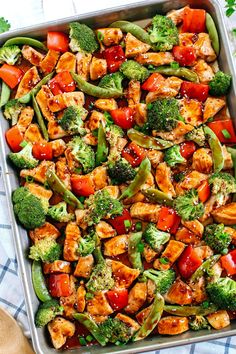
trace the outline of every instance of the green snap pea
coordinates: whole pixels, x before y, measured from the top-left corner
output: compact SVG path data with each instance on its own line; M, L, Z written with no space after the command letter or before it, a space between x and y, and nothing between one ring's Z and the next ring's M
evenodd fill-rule
M153 188L148 188L150 189L142 190L143 195L144 193L145 197L147 197L150 202L164 204L170 206L174 205L173 204L173 199L169 197L169 195L157 189Z
M159 66L154 69L150 70L153 74L153 72L157 72L164 75L171 76L175 76L180 77L186 80L193 82L199 82L199 79L197 73L187 68L183 67L175 68L170 67L172 66Z
M106 141L106 136L104 128L102 124L102 123L99 124L98 133L98 140L96 156L96 166L99 166L101 163L107 161L108 149Z
M135 233L131 233L128 239L128 257L131 264L133 268L138 269L141 271L143 271L142 259L141 258L141 253L139 249L139 245L141 244L142 236L142 232L137 232Z
M214 21L212 17L209 13L206 13L206 28L208 32L210 40L211 40L212 46L217 56L218 55L219 55L220 50L220 46L218 32Z
M236 150L235 148L227 147L227 151L231 154L232 162L233 160L234 176L236 180ZM235 203L236 199L236 193L234 193L233 196L233 200Z
M35 293L39 299L40 301L44 302L52 299L47 288L44 276L42 272L42 268L41 263L40 261L33 261L32 268L32 280Z
M133 141L138 145L145 148L159 150L165 149L170 147L174 145L174 143L173 142L164 140L159 138L155 138L144 134L134 129L129 129L127 132L127 134L130 140Z
M49 140L48 133L43 117L37 102L34 95L32 95L32 97L33 109L34 109L37 120L38 123L44 138L47 142Z
M203 306L187 306L169 305L165 305L164 307L164 311L170 314L178 316L205 316L209 314L214 313L218 309L216 305L212 304L211 304L206 308Z
M15 37L8 40L4 43L3 47L15 45L27 45L35 47L43 50L48 51L48 48L41 42L35 39L27 37Z
M115 21L117 22L113 22L109 27L114 28L120 28L122 32L130 33L141 41L150 45L151 46L153 45L150 39L150 37L148 33L141 27L136 24L133 23L128 21Z
M0 103L0 107L4 106L9 100L11 94L11 90L9 86L3 81L2 82L1 90Z
M108 341L106 337L103 334L96 323L89 317L89 315L82 313L77 313L72 316L89 331L102 347L106 345Z
M214 266L221 256L219 255L214 255L210 257L205 261L202 264L192 275L190 279L190 283L194 284L195 283L203 276Z
M222 146L218 138L215 134L208 126L204 126L204 132L208 141L210 148L212 152L213 163L214 167L214 172L219 172L223 169L224 165L224 159Z

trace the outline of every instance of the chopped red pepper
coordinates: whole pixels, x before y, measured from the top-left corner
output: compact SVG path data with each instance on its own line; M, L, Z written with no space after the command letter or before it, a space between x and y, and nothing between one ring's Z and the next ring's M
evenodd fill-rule
M187 246L179 258L177 263L179 272L180 272L181 276L185 278L189 278L196 270L202 263L202 259L199 257L194 249L190 244L189 246Z
M125 234L131 230L132 226L132 219L130 213L128 209L123 209L122 215L111 218L108 221L115 229L118 235L120 235ZM125 223L126 219L130 225L130 227L126 228Z
M226 270L227 274L227 275L231 276L236 274L236 250L234 250L228 253L228 254L221 257L221 263L222 267Z
M198 33L205 32L206 30L206 11L202 9L191 9L187 6L184 11L183 23L182 28L182 32Z
M187 141L183 143L180 146L180 152L182 156L183 157L188 160L193 154L196 150L196 146L194 142L192 141Z
M104 56L107 62L108 70L111 73L113 73L119 70L121 64L126 60L124 50L123 52L123 48L119 45L115 46L113 46L108 48L104 50Z
M114 311L117 311L122 309L127 306L128 302L128 290L126 289L119 289L115 290L111 290L106 293L106 295L110 304Z
M170 208L171 207L162 206L160 211L157 226L157 228L163 231L166 231L172 233L170 234L175 234L179 226L181 220L174 209Z
M47 45L48 49L55 50L55 51L64 52L68 51L69 47L69 37L64 33L63 32L49 31L47 35Z
M123 107L121 108L115 109L110 111L110 113L115 124L119 126L123 129L129 129L133 127L135 123L134 116L132 108L128 107Z
M122 150L122 157L123 157L133 166L131 167L136 167L140 165L142 161L145 157L145 151L135 143L133 142L132 142Z
M198 192L198 196L201 202L204 203L208 200L211 194L210 186L207 180L206 180L202 182L200 186L199 186L197 190Z
M1 66L0 71L0 78L12 89L16 87L21 80L23 76L23 71L19 68L13 65L12 65L5 64Z
M153 73L142 85L142 89L145 90L152 92L155 92L165 80L163 76L161 74L157 73Z
M72 191L78 196L84 196L86 197L90 195L95 193L95 190L92 178L88 175L72 175L71 178Z
M75 82L74 81L69 71L63 71L59 73L53 78L53 79L49 81L49 87L55 96L56 95L66 92L73 92L76 88Z
M20 131L17 125L15 125L8 130L7 130L5 134L6 140L10 148L13 152L18 152L22 150L22 147L19 145L23 142L24 138L23 135Z
M236 138L235 129L233 125L233 121L230 119L226 119L228 120L219 120L211 122L207 124L213 131L217 136L221 143L236 143ZM223 130L227 130L228 134L229 132L229 137L228 137L222 133Z
M185 81L181 84L180 92L181 96L186 96L191 99L196 99L201 102L203 102L207 99L209 91L209 85L203 84L194 83Z
M180 65L181 66L193 66L197 58L196 53L194 48L190 46L174 46L173 49L173 53L176 63L177 61Z
M41 161L44 160L52 160L53 156L52 146L49 142L41 143L37 142L39 143L34 143L33 146L32 153L35 158Z
M63 273L61 274L50 274L49 279L49 290L52 297L59 297L63 296L65 297L70 295L71 293L70 283L69 274L65 274Z

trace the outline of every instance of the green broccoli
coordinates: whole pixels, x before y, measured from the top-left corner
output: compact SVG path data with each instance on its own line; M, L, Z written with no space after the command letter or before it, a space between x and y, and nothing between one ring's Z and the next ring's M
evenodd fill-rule
M25 106L25 105L21 103L16 99L11 99L13 100L8 101L4 108L4 112L3 113L6 119L8 119L12 121L12 125L14 125L17 123L19 115Z
M117 318L113 318L109 317L108 319L101 323L99 327L101 332L107 339L110 342L118 345L127 343L131 337L132 335L132 331L131 327L129 327L123 322Z
M86 133L86 128L85 130L83 121L86 117L88 112L87 111L87 110L82 107L83 106L70 106L64 110L62 118L61 118L58 122L63 129L68 132L72 134L76 134L85 135Z
M40 240L34 245L30 247L29 259L30 258L34 260L40 260L43 262L47 262L51 263L60 258L62 250L61 245L58 244L54 239L50 237L47 237Z
M216 305L217 305L219 309L223 309L232 311L236 311L236 281L227 277L223 278L219 278L216 282L210 283L207 285L206 289L211 301Z
M155 284L156 288L155 292L157 293L157 292L163 295L164 294L167 292L173 283L175 279L175 274L174 270L170 269L165 271L159 271L152 269L148 269L143 272L144 277L145 277L152 280Z
M156 227L154 223L148 223L143 233L143 236L148 245L155 251L158 252L160 251L160 247L164 244L169 241L170 237L170 234L165 232L159 231Z
M198 127L189 132L185 135L185 139L188 141L194 141L197 145L201 146L204 146L206 141L206 138L204 133L203 126L199 126L201 127Z
M33 146L31 143L26 143L26 144L22 149L20 152L15 153L11 152L8 156L15 166L21 169L29 169L33 168L37 166L39 162L39 160L35 159L32 154L32 150Z
M144 66L133 60L130 60L123 62L120 67L120 70L124 75L126 77L130 80L135 80L142 81L146 80L149 75L149 73L148 69L144 67Z
M118 148L117 150L117 145L119 141L119 139L123 137L124 135L124 133L121 127L118 126L113 124L114 125L110 125L108 129L107 127L106 138L107 142L108 140L109 146L109 151L108 160L109 162L113 162L119 160L121 157L121 150L120 152Z
M70 41L69 45L72 52L79 52L92 53L99 49L99 45L96 39L95 32L94 34L93 30L86 25L78 22L74 22L69 24L70 28L70 34L69 32Z
M62 315L64 310L64 308L63 307L59 305L58 301L56 299L52 299L40 304L35 316L35 323L36 327L43 327L49 323L51 321L58 315Z
M195 316L189 321L189 325L192 330L196 331L204 329L209 329L211 328L208 321L207 320L204 316L198 315L196 316Z
M207 225L204 231L204 240L208 246L209 246L215 251L218 253L226 254L228 251L228 247L231 241L231 237L228 233L224 231L224 224L210 224L212 225Z
M96 244L95 238L94 237L89 235L90 236L88 236L84 238L81 237L79 240L79 242L77 252L80 256L86 256L90 254L94 251Z
M110 266L109 266L104 262L100 262L95 266L89 279L87 283L86 282L86 287L89 291L91 293L95 293L99 291L109 290L113 288L115 284L115 282L112 276L112 270Z
M170 167L174 167L177 163L178 164L186 163L186 159L183 157L182 156L180 151L180 147L179 145L175 145L165 150L164 155L164 160Z
M47 215L53 219L59 222L68 222L72 220L74 220L75 217L74 214L70 213L68 213L67 208L67 203L63 201L57 204L50 207L49 207Z
M175 208L178 214L184 221L188 221L197 219L204 215L204 207L203 203L199 201L198 192L194 189L192 189L188 191L183 195L178 196L175 200L174 203Z
M104 76L103 76L98 85L100 87L105 89L114 90L118 92L122 95L123 91L122 82L124 78L124 75L120 72L115 72L117 73L108 74Z
M111 162L108 166L108 174L112 181L112 184L117 185L130 181L135 177L136 173L135 169L132 167L128 161L123 158L115 162Z
M153 46L155 50L162 51L170 51L173 47L174 45L178 45L179 41L178 30L177 28L171 19L165 16L160 15L156 15L152 20L152 22L149 28L148 27L148 32L150 37L150 41L154 44Z
M13 193L12 198L14 205L14 211L20 222L26 229L34 229L41 226L45 223L46 218L46 214L44 206L42 200L30 193L28 189L24 187L18 187Z
M210 88L209 93L214 96L219 96L226 95L228 92L230 88L231 84L231 75L225 73L221 71L218 71L215 75L213 79L209 82L209 86Z
M8 46L0 48L0 64L6 63L10 65L14 65L17 61L19 58L21 51L19 47L15 45L11 45L13 46Z
M80 167L82 167L84 173L88 173L92 171L94 169L95 165L95 154L92 148L88 145L78 136L76 136L70 141L68 145L72 150L72 156L73 154L75 160L79 163Z
M231 174L223 172L219 172L211 175L209 179L209 183L211 187L211 191L213 195L215 195L217 200L219 204L220 205L224 204L225 197L226 197L231 193L235 193L236 191L236 184L235 179Z

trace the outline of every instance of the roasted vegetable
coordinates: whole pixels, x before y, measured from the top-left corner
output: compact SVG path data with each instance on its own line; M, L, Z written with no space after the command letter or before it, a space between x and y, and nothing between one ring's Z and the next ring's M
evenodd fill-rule
M0 48L0 64L3 64L4 62L10 65L14 65L17 61L19 58L21 51L19 47L15 45L11 45L13 46L4 47Z
M185 135L186 140L189 141L194 141L197 145L202 146L204 146L206 141L206 140L203 128L202 126L201 126L194 129Z
M121 66L120 65L120 70L124 75L126 77L130 80L134 80L143 81L149 76L149 70L137 62L133 60L129 60L124 62L123 62Z
M170 238L170 234L166 232L163 232L157 229L154 223L149 223L146 227L143 233L143 236L148 245L154 250L154 251L159 252L162 245L168 242Z
M50 237L46 237L46 238L40 240L34 245L30 247L30 249L29 258L33 259L37 261L40 260L43 262L54 262L54 261L59 259L62 252L61 244L60 246L54 239Z
M210 89L209 93L214 96L222 96L227 94L230 88L231 84L231 75L225 74L224 72L220 71L218 71L215 75L213 79L209 82Z
M74 215L72 213L68 213L67 210L67 206L66 202L61 202L57 204L50 207L47 214L49 216L53 219L59 222L68 222L74 219Z
M69 35L70 37L70 41L69 45L72 52L81 52L92 53L98 49L99 47L95 34L92 29L87 26L87 25L79 23L80 22L72 22L74 23L70 23L70 31Z
M174 145L174 146L169 148L165 150L164 159L164 160L170 167L174 167L177 163L178 164L186 163L186 159L182 156L180 150L180 146L178 145Z
M207 225L204 231L204 240L208 246L209 246L215 251L218 253L225 254L228 252L228 247L231 241L231 237L228 233L224 231L225 228L223 224L210 224L212 225Z
M178 196L174 202L174 205L177 212L182 219L186 221L190 220L194 220L201 217L204 213L204 207L203 203L199 201L198 193L195 189L191 189L183 195Z
M108 174L111 179L112 183L112 184L117 185L124 183L128 181L132 181L136 174L136 172L134 168L129 164L127 160L123 159L120 159L119 161L113 162L108 165Z
M165 271L159 271L152 269L148 269L143 272L144 277L145 277L152 280L155 284L155 292L162 294L164 294L168 291L175 279L175 273L174 271L170 269Z
M85 174L86 173L90 172L94 169L95 165L95 155L93 149L83 141L80 137L76 136L70 141L68 145L71 149L75 160L77 161L82 168Z
M31 169L37 166L39 162L38 160L33 157L32 153L32 149L33 147L31 143L26 143L25 145L20 152L16 153L11 152L8 156L17 168L24 169Z
M46 325L56 317L56 316L64 314L63 313L64 309L63 307L59 305L58 301L54 299L52 299L40 304L35 316L35 323L36 327L43 327Z
M236 311L236 282L232 279L226 277L224 278L220 278L215 282L208 284L206 288L209 296L212 302L220 309L224 309L232 311Z
M80 106L70 106L64 110L62 118L59 121L60 126L66 131L72 134L77 134L84 135L86 134L86 130L84 127L83 120L86 116L88 112L82 107Z
M150 36L151 43L153 43L153 47L157 50L165 52L170 50L174 47L173 46L178 44L179 42L178 30L177 28L171 19L165 16L160 15L156 15L152 20L152 22L149 28L148 27L148 32Z

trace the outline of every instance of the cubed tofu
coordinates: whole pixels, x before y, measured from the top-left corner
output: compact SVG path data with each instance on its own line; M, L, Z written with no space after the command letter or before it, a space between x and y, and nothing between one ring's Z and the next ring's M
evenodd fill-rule
M129 267L118 261L107 259L106 261L109 266L111 266L114 279L115 279L115 283L118 288L129 288L135 279L139 276L140 272L138 269L133 269Z
M98 166L100 167L96 167L91 173L91 175L95 189L96 191L102 189L108 185L108 177L107 170L105 166Z
M80 277L87 279L89 278L92 272L93 267L94 263L94 259L92 255L92 254L82 257L79 257L74 273L74 276L81 278Z
M131 58L134 57L139 54L146 53L151 47L150 45L139 40L134 36L130 33L127 33L126 37L125 38L125 55L127 58Z
M63 306L64 309L63 314L66 318L71 319L73 319L73 315L77 312L75 308L77 297L75 284L76 280L76 278L71 275L70 278L70 289L71 293L70 295L65 297L63 296L60 297L60 305Z
M193 126L189 124L187 124L181 121L179 121L178 120L177 125L171 132L155 132L157 136L161 137L162 139L167 140L173 141L177 144L184 141L184 138L185 134L186 134L192 130L193 130Z
M50 161L43 160L38 166L32 169L24 169L20 171L20 177L26 178L28 176L33 177L35 181L39 182L43 184L46 182L46 173L49 169L51 170L55 170L55 166L54 162Z
M51 140L63 138L63 137L68 136L68 133L62 129L62 128L56 120L52 120L48 122L48 131L49 137Z
M86 297L85 299L86 293L85 287L83 284L79 286L77 290L77 304L76 308L77 306L77 311L80 312L84 312L86 305Z
M51 340L54 347L54 348L59 349L66 343L67 338L71 337L74 335L75 331L75 324L63 318L58 316L47 325L48 330L50 334Z
M21 52L24 58L30 62L33 66L40 66L41 61L44 59L44 55L28 45L24 45L22 48Z
M135 122L138 126L142 126L146 123L147 119L147 105L144 103L139 103L134 106L134 116Z
M186 123L193 125L195 127L202 124L203 120L202 113L202 103L194 99L185 98L185 97L179 101L180 103L180 113Z
M44 263L43 266L43 270L44 274L64 273L69 274L71 273L71 263L63 260L57 260L51 263Z
M146 300L147 296L147 286L145 282L137 282L132 288L129 292L128 299L128 304L125 308L125 311L128 313L133 314L137 312L144 304Z
M23 96L29 92L37 84L40 80L40 79L36 66L33 66L25 73L18 86L15 98L19 98Z
M61 157L62 158L59 158L55 164L56 172L56 173L59 178L65 185L67 189L71 190L71 178L69 170L67 164L66 159Z
M99 35L99 40L106 46L108 47L112 45L118 45L122 39L123 38L123 34L120 28L100 28L95 31L98 38Z
M106 119L103 113L99 112L95 110L93 110L87 122L86 123L87 128L91 130L91 131L99 128L100 123L102 123L104 127L106 124Z
M208 33L199 33L197 36L198 40L194 42L193 47L195 49L197 57L203 59L207 62L212 62L216 59L216 55L213 48L212 49L212 44Z
M199 59L196 64L193 68L194 70L198 75L200 82L204 84L208 84L214 77L214 73L212 67L205 62L204 60L200 59Z
M67 92L60 94L48 99L48 107L51 112L57 112L62 110L72 105L78 105L83 106L85 102L84 95L84 94L85 93L76 91L77 92Z
M226 310L220 310L208 315L207 314L207 319L210 324L213 328L218 330L226 327L230 325L230 319L229 315Z
M90 68L90 64L92 59L92 54L88 53L80 53L80 52L76 54L77 68L77 72L84 80L88 81L89 77Z
M208 97L204 105L203 120L204 124L208 119L213 117L226 105L226 101L224 99L220 98L212 97Z
M125 234L123 235L116 236L105 242L104 243L104 255L109 257L116 256L122 254L126 252L128 248L128 237L130 236Z
M172 285L165 296L165 301L171 304L186 305L187 305L191 304L193 300L192 295L192 289L186 283L179 279L177 279Z
M63 258L68 261L75 261L79 259L79 255L77 252L78 246L78 242L81 237L80 229L79 228L76 224L75 222L71 222L67 224L65 231L65 238L63 252Z
M159 259L156 260L153 265L155 269L165 270L170 269L173 263L178 259L185 248L186 245L184 243L174 240L170 240L161 256L161 258L164 258L168 260L168 263L166 264L162 264L159 260Z
M104 292L97 292L94 296L87 304L87 312L92 315L96 315L105 316L109 315L113 313L113 309L112 309Z
M167 65L174 61L174 58L171 52L158 52L151 53L153 52L147 52L149 53L139 54L137 55L135 59L137 62L143 65L155 65L153 66Z
M54 69L57 63L58 59L60 55L60 52L53 50L48 50L47 54L46 55L42 61L41 60L40 66L41 70L46 74L51 73Z
M166 335L175 335L180 334L189 330L188 318L186 317L170 316L166 316L168 317L163 317L159 322L157 326L158 332L159 334Z
M36 243L42 239L50 237L56 240L60 235L60 231L53 225L48 222L46 222L46 223L39 227L29 231L29 235L31 239L34 243Z
M24 139L25 140L28 142L34 143L43 142L41 143L45 142L45 141L42 135L38 125L34 123L31 123L27 128L25 132Z
M131 334L134 334L140 327L138 323L134 320L128 316L121 313L119 313L114 317L116 318L123 322L124 323L129 327L130 327L131 331Z
M192 168L200 173L209 174L212 172L213 164L212 153L210 149L206 148L200 148L194 152L193 157Z
M66 52L62 54L59 59L56 66L56 72L58 73L64 71L71 71L75 72L76 66L76 56L70 52Z
M216 222L225 224L226 225L232 225L236 224L236 202L233 202L226 205L220 207L215 210L211 213L213 217Z
M106 59L98 58L94 57L92 57L92 60L90 64L90 79L92 80L96 80L102 77L107 74L107 63Z
M48 86L44 85L43 85L37 94L36 97L37 102L43 115L47 121L53 121L55 120L55 116L54 113L49 110L48 105L48 99L53 98L54 96Z
M96 231L96 235L97 234L99 238L104 239L113 237L117 234L116 233L115 229L109 224L104 221L100 221L95 227Z
M167 162L162 162L157 166L155 174L155 179L157 183L160 190L167 194L167 195L171 197L175 197L176 195L174 187L172 183L171 173L171 169L170 168L166 163Z
M193 188L195 189L198 188L201 183L208 178L208 175L204 174L194 170L195 171L192 171L185 176L184 180L176 184L175 188L177 195L183 194L187 191Z
M118 108L118 106L115 99L113 98L105 99L107 98L100 98L102 99L98 99L94 102L94 106L98 109L102 110L103 111L108 111L114 110Z
M131 217L134 218L149 222L153 222L155 223L158 221L160 209L160 206L156 204L145 203L141 202L136 202L138 203L135 203L131 206L130 211Z
M28 128L32 121L34 116L34 111L31 106L26 106L28 107L23 108L19 116L17 123L17 125L21 133L25 133L26 129Z
M58 140L51 141L50 144L52 148L53 157L58 157L64 154L64 150L65 151L67 146L66 145L66 144L63 139L56 139Z

